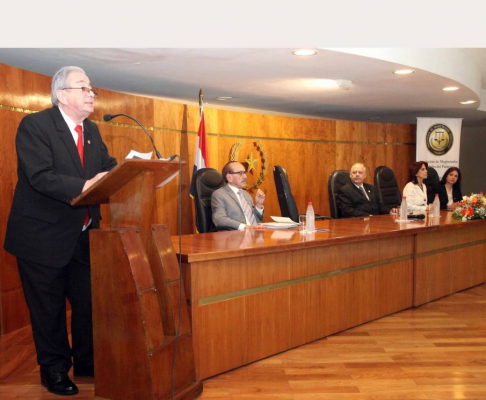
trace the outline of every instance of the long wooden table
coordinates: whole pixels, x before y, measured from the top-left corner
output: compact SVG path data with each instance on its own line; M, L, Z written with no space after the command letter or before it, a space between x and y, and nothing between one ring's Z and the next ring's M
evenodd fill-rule
M181 250L186 293L190 306L197 379L203 379L401 310L419 305L486 281L486 221L459 222L451 219L451 213L443 212L441 218L428 218L420 222L397 223L392 216L386 215L360 219L316 221L317 228L330 230L302 236L297 230L235 231L183 236ZM179 238L173 237L174 249L179 249Z

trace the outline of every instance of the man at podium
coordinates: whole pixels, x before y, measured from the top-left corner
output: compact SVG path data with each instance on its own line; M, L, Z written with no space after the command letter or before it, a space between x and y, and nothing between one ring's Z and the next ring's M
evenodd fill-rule
M16 149L18 157L18 180L6 231L5 249L16 256L24 293L29 310L38 360L41 372L41 382L50 392L60 395L77 394L78 388L67 375L72 365L74 376L94 376L91 301L89 241L89 229L99 227L100 213L99 206L81 207L71 207L71 201L92 185L117 164L116 160L110 156L96 125L86 118L94 111L95 99L97 95L84 71L77 67L63 67L53 76L51 92L53 107L24 117L19 126L16 137ZM66 323L66 297L70 302L72 310L72 350L69 344Z

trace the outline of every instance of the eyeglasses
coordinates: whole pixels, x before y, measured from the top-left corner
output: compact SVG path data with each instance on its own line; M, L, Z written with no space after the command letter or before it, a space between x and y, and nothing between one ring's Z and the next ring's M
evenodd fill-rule
M90 94L88 93L92 92L94 97L98 97L98 92L91 88L87 87L81 87L75 88L69 87L67 88L63 88L60 90L71 90L69 89L81 90L85 93Z
M242 176L246 174L248 172L246 171L239 171L235 172L229 172L229 174L238 175Z

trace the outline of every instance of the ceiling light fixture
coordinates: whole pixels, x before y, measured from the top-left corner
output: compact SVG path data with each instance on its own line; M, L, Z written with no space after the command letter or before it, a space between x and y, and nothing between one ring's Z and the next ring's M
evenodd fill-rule
M292 52L293 55L300 56L311 56L317 54L317 51L309 49L300 49Z
M318 79L312 81L313 85L316 86L326 88L332 88L345 90L349 90L351 86L352 82L353 81L342 79L333 80L329 79Z
M414 70L410 69L403 69L401 70L397 70L393 72L394 74L403 75L411 74L415 72Z
M459 90L459 87L456 87L453 86L449 87L445 87L441 90L446 91L454 91Z
M224 101L232 99L232 97L228 96L220 96L222 97L217 97L216 100Z
M473 100L470 100L461 102L459 103L465 105L476 103L477 102Z

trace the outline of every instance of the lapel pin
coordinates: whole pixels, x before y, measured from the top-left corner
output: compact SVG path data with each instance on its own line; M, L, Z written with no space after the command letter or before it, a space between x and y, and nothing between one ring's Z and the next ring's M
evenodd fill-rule
M89 139L87 142L89 144L91 144Z

